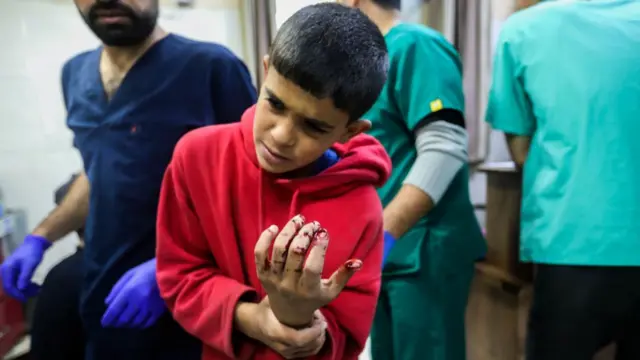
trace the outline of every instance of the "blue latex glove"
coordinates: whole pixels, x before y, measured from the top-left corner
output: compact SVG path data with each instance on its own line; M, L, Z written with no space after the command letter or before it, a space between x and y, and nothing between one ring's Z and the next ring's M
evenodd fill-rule
M4 261L0 267L0 273L4 290L8 295L24 303L28 298L36 295L39 290L39 286L31 282L35 270L42 260L45 252L51 245L49 241L43 237L31 234L26 236L22 244Z
M156 279L156 259L154 258L130 270L122 276L112 289L105 301L107 308L101 322L103 327L147 328L153 325L163 314L166 310L166 306L164 301L160 296L159 290Z
M396 240L391 234L385 231L384 234L384 244L382 268L385 266L388 255L395 244Z

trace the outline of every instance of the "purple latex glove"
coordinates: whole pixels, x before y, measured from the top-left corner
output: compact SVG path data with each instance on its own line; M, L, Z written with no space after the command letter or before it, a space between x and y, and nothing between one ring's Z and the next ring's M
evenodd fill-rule
M391 234L385 231L384 234L384 238L383 257L382 268L384 269L388 255L395 244L396 240Z
M164 301L160 296L159 290L156 279L156 259L154 258L130 270L122 276L112 289L105 301L107 309L102 318L101 323L103 327L138 328L147 328L153 325L167 309Z
M45 252L51 245L49 241L43 237L31 234L26 236L22 244L4 261L0 267L0 273L4 290L8 295L24 303L28 298L36 295L40 287L32 282L32 278L35 270L42 260Z

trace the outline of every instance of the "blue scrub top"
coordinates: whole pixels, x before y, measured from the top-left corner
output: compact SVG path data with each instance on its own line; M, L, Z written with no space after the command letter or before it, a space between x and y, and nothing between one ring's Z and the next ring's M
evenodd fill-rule
M494 128L511 134L531 137L531 144L524 169L521 227L521 256L524 261L561 265L640 266L640 140L640 4L639 0L601 0L597 1L550 2L532 7L513 15L503 27L496 51L492 86L486 118Z
M85 249L86 280L82 298L81 313L97 326L105 310L104 300L117 280L128 270L154 257L156 214L162 178L177 141L188 131L201 126L239 121L243 112L256 102L256 92L246 66L225 47L215 44L198 42L174 35L168 35L147 51L130 70L117 91L110 100L106 98L99 71L101 48L78 55L67 62L63 68L62 83L65 103L68 113L67 123L75 135L74 144L80 152L91 184L90 209L86 226Z

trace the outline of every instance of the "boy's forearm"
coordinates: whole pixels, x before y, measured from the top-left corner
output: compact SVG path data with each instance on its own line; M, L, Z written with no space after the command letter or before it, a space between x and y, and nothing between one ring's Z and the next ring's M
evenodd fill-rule
M90 184L86 175L83 171L73 183L70 187L68 192L62 201L32 232L32 234L41 236L52 242L56 241L70 233L84 226L89 210L89 202Z
M251 338L256 339L258 338L255 322L258 304L249 302L241 302L243 301L237 303L234 312L234 328L241 333Z

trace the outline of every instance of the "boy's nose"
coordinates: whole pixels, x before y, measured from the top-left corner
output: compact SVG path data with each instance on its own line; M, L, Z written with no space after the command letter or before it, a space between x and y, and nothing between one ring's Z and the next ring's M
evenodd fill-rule
M295 132L292 126L285 124L277 124L271 131L271 135L273 139L277 146L286 147L290 147L295 145L296 139Z

